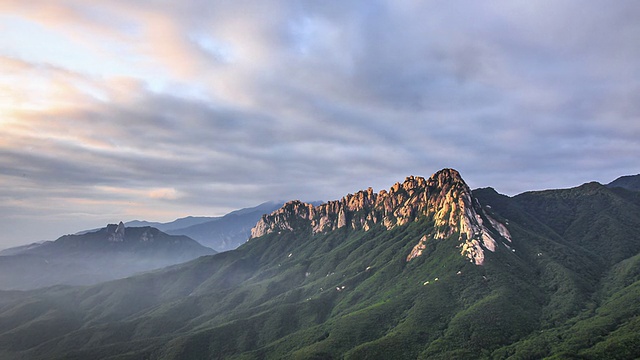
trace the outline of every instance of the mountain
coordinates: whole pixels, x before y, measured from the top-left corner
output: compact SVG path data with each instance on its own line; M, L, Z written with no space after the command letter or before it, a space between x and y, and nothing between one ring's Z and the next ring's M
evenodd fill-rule
M153 222L137 220L130 221L125 223L125 226L130 227L140 227L149 226L154 227L160 230L165 232L173 230L180 229L199 224L217 219L219 218L214 217L201 217L187 216L189 217L180 218L170 222L165 223Z
M155 222L143 220L134 220L123 223L127 227L153 227L164 232L172 230L179 229L209 221L219 218L213 217L201 217L187 216L189 217L179 218L170 222L163 223L159 222ZM81 235L93 232L100 230L101 229L94 228L94 229L79 231L74 235Z
M190 237L204 245L210 247L219 252L231 250L236 248L246 242L250 235L251 228L253 227L263 214L270 213L282 206L283 202L266 202L255 207L237 210L217 218L210 218L209 220L178 228L166 229L167 233L177 235L184 235Z
M632 175L624 176L620 177L605 186L610 188L619 187L624 188L628 190L635 191L640 191L640 174L636 175Z
M251 239L237 249L125 279L84 287L57 287L26 292L0 292L0 359L465 359L632 359L640 357L640 236L640 193L591 183L568 189L529 192L510 197L487 188L471 191L456 170L444 169L427 179L410 176L387 191L364 190L318 206L292 201L256 222Z
M421 255L426 246L427 238L443 239L457 233L462 254L478 265L483 265L485 250L494 251L498 245L496 239L502 240L505 247L509 248L510 236L505 226L492 218L482 210L478 203L472 199L470 190L457 171L446 168L427 180L421 177L408 176L402 184L396 183L388 192L383 190L378 194L374 193L372 188L349 195L338 201L333 201L317 206L296 201L289 202L282 208L269 215L264 215L251 232L253 238L297 228L310 228L312 235L344 228L367 231L378 224L388 230L426 217L433 221L433 231L426 233L417 243L411 253L407 256L407 261Z
M152 222L140 220L135 220L124 223L129 227L151 226L172 235L185 235L219 252L231 250L236 248L246 242L250 235L251 228L253 227L263 214L270 213L279 208L283 205L283 201L272 201L263 203L255 207L245 208L233 211L223 216L217 217L195 217L191 216L177 219L168 223ZM95 231L95 229L77 233L82 234Z
M50 241L40 241L42 242L37 242L29 244L13 247L1 250L0 251L0 256L5 256L18 254L23 252L28 251L41 246L46 243L52 242Z
M214 251L185 236L170 235L151 227L126 227L121 223L111 225L96 231L79 235L65 235L56 240L9 249L1 254L0 259L0 289L29 289L59 284L78 285L86 285L128 276L136 273L159 268L194 259L200 256L214 254Z

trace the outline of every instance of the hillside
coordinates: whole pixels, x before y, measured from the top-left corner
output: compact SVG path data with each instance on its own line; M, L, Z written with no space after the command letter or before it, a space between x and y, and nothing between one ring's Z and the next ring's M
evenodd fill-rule
M640 224L640 198L632 192L591 183L575 188L526 193L509 198L488 187L471 192L457 172L446 168L427 179L413 176L383 192L360 191L336 201L315 206L294 200L261 219L252 231L253 238L240 248L131 278L81 288L59 287L22 293L0 292L0 357L8 359L410 359L533 359L544 358L627 359L640 357L640 303L640 238L634 233Z
M640 174L636 175L629 175L620 177L616 179L606 186L612 188L618 187L633 191L640 191Z
M191 260L200 256L214 254L214 251L185 236L172 236L151 227L126 227L121 222L119 225L111 224L97 231L81 234L61 236L58 240L10 249L0 256L0 289L30 289L60 284L73 285L86 285L129 276L141 272L159 268Z

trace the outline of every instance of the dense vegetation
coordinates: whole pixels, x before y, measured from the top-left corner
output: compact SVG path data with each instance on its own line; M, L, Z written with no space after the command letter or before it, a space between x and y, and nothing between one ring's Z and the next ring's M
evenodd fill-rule
M344 229L313 236L303 219L291 230L254 239L234 251L209 256L141 276L81 288L58 287L27 292L0 292L0 358L57 359L462 359L537 359L542 358L631 359L640 357L640 240L640 197L637 192L591 183L572 189L527 193L509 198L489 189L475 190L474 195L491 216L507 224L513 238L512 249L500 245L495 253L487 252L484 266L476 266L460 255L456 233L445 240L429 241L423 255L407 263L406 257L418 240L434 226L428 218L389 230L377 226L367 232Z

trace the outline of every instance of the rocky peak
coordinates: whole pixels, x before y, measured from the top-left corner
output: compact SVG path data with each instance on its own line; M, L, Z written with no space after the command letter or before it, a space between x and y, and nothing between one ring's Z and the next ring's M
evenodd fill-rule
M108 240L114 242L120 242L124 241L125 237L125 226L124 224L121 220L118 225L112 224L108 224L107 227L107 232L109 235Z
M131 227L127 229L122 221L117 224L108 224L106 228L107 240L111 242L143 242L141 243L153 242L160 231L157 229L149 226L141 227Z
M469 188L455 169L442 169L427 179L417 176L409 176L401 183L394 184L388 191L382 190L377 194L371 188L348 195L339 200L332 201L316 206L297 201L288 202L280 209L268 215L264 215L251 232L251 237L256 238L270 233L293 230L299 226L309 226L314 234L330 231L345 227L366 230L378 224L388 229L407 224L424 217L431 217L434 222L434 230L420 238L407 258L407 262L422 255L426 247L426 242L432 239L439 240L458 234L459 246L462 254L478 265L484 263L484 250L495 251L497 245L496 238L502 238L510 242L510 237L505 226L488 216L473 197Z

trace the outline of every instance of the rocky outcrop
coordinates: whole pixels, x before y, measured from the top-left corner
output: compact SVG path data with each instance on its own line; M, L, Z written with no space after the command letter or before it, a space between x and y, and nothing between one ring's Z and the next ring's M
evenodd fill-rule
M110 224L107 226L108 240L114 242L121 242L125 240L125 226L124 224L121 220L117 226L114 224Z
M132 234L127 234L125 225L121 220L118 224L108 224L106 228L107 238L108 242L121 242L128 241L141 242L145 243L154 241L154 232L158 234L159 230L148 226L139 228L144 230L140 235L138 230L135 231L134 237L128 235Z
M510 242L510 236L507 228L484 212L472 195L470 190L457 171L452 169L443 169L426 180L422 177L408 176L403 183L396 183L387 191L374 192L372 188L348 195L339 200L329 202L316 206L297 201L288 202L283 207L268 215L264 215L251 232L251 237L256 238L273 232L290 231L300 226L309 226L313 233L321 233L347 227L354 229L368 230L375 225L380 225L388 229L407 224L424 217L430 217L434 222L433 231L420 238L406 260L409 261L423 254L428 241L446 239L458 233L460 253L478 265L484 264L484 250L495 251L499 241Z

